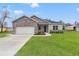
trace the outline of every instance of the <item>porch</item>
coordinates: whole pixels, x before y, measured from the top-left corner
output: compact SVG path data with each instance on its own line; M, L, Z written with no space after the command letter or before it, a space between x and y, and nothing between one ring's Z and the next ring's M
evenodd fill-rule
M48 33L48 25L38 25L38 33L43 34Z

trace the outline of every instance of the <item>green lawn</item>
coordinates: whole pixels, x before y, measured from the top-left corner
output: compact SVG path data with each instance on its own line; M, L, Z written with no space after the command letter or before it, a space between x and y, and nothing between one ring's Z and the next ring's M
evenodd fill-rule
M9 33L7 32L0 32L0 38L8 36Z
M62 34L52 34L52 36L46 37L33 37L27 42L29 43L27 43L22 47L23 48L19 50L16 54L16 56L79 56L79 32L66 32Z

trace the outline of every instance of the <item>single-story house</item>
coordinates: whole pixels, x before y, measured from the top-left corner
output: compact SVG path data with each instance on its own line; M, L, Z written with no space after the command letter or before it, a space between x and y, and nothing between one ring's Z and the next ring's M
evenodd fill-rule
M75 31L79 31L79 23L76 23L75 26Z
M31 34L44 33L49 33L51 31L62 31L63 29L63 25L59 23L55 22L57 23L53 22L50 22L44 19L42 19L34 15L30 17L24 16L23 16L13 21L13 29L14 33L19 34L27 34L27 33Z
M74 31L74 25L68 23L66 24L65 25L65 31Z

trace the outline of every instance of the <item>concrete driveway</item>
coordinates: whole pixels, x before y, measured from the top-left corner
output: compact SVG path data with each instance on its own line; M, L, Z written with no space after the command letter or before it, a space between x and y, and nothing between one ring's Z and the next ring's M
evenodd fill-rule
M12 35L8 37L2 38L0 38L0 56L11 56L15 55L18 50L32 37L32 35L28 34L26 35Z

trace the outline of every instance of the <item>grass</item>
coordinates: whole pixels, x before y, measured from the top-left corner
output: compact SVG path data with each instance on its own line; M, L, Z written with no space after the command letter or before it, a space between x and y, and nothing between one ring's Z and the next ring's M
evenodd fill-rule
M79 56L79 32L66 32L62 34L52 34L52 36L46 37L33 37L28 41L29 42L25 44L16 54L16 56Z
M9 32L0 32L0 38L2 38L8 36Z

